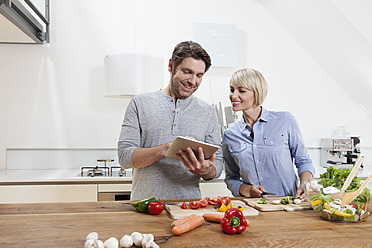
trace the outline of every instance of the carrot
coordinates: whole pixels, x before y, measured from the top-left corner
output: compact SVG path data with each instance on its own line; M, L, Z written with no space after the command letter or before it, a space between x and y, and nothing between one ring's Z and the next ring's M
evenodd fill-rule
M186 216L180 219L176 220L171 223L171 226L175 226L184 224L185 223L190 219L196 217L196 214L193 214Z
M188 221L183 224L174 226L172 229L172 233L175 235L179 235L185 233L194 229L197 227L201 226L204 222L204 218L202 216L196 215L195 216L195 217L190 218Z
M207 213L203 215L204 219L207 221L211 222L215 222L220 223L223 218L224 218L224 214L212 213Z

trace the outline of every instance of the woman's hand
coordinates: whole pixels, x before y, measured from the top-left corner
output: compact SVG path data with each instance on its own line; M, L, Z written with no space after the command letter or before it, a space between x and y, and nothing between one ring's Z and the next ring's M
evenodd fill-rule
M261 197L262 192L266 191L265 190L264 187L263 187L259 185L249 185L244 183L240 186L239 190L240 194L244 196L257 198Z

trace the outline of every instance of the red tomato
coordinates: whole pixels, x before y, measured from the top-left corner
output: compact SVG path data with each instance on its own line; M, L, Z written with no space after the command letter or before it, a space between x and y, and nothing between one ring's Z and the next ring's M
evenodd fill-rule
M198 201L191 201L189 204L189 205L191 209L197 209L201 207L201 202L197 200Z
M159 214L163 211L164 207L163 203L159 202L150 202L148 206L149 213L155 215Z
M218 199L216 198L211 198L207 201L209 201L209 205L217 205L218 203Z
M181 206L181 209L188 209L186 202L183 202Z
M363 207L363 210L366 211L367 209L368 203L367 201Z
M209 203L207 199L205 198L204 198L200 200L201 206L201 207L205 207L208 206Z
M216 199L218 199L218 205L222 206L222 204L226 205L227 206L230 202L231 201L229 197L227 196L220 196Z
M358 205L354 203L350 203L349 205L356 209L358 209Z

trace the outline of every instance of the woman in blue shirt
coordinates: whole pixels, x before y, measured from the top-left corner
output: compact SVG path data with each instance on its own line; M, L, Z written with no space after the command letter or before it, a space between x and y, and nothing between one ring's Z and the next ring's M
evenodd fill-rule
M226 175L225 182L234 196L260 197L264 191L274 193L279 196L300 196L304 200L302 181L311 180L316 171L308 154L298 125L293 115L288 112L269 111L261 106L267 94L267 84L260 72L252 69L242 69L234 73L230 81L230 99L233 111L243 111L242 119L224 132L223 151ZM299 188L297 184L296 170L300 180Z

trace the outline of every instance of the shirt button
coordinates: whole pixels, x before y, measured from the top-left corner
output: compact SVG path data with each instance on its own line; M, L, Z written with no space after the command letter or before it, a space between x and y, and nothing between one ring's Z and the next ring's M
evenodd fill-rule
M273 141L271 141L270 144L273 144Z
M259 161L260 160L256 160L257 164Z
M261 180L264 178L260 177Z

